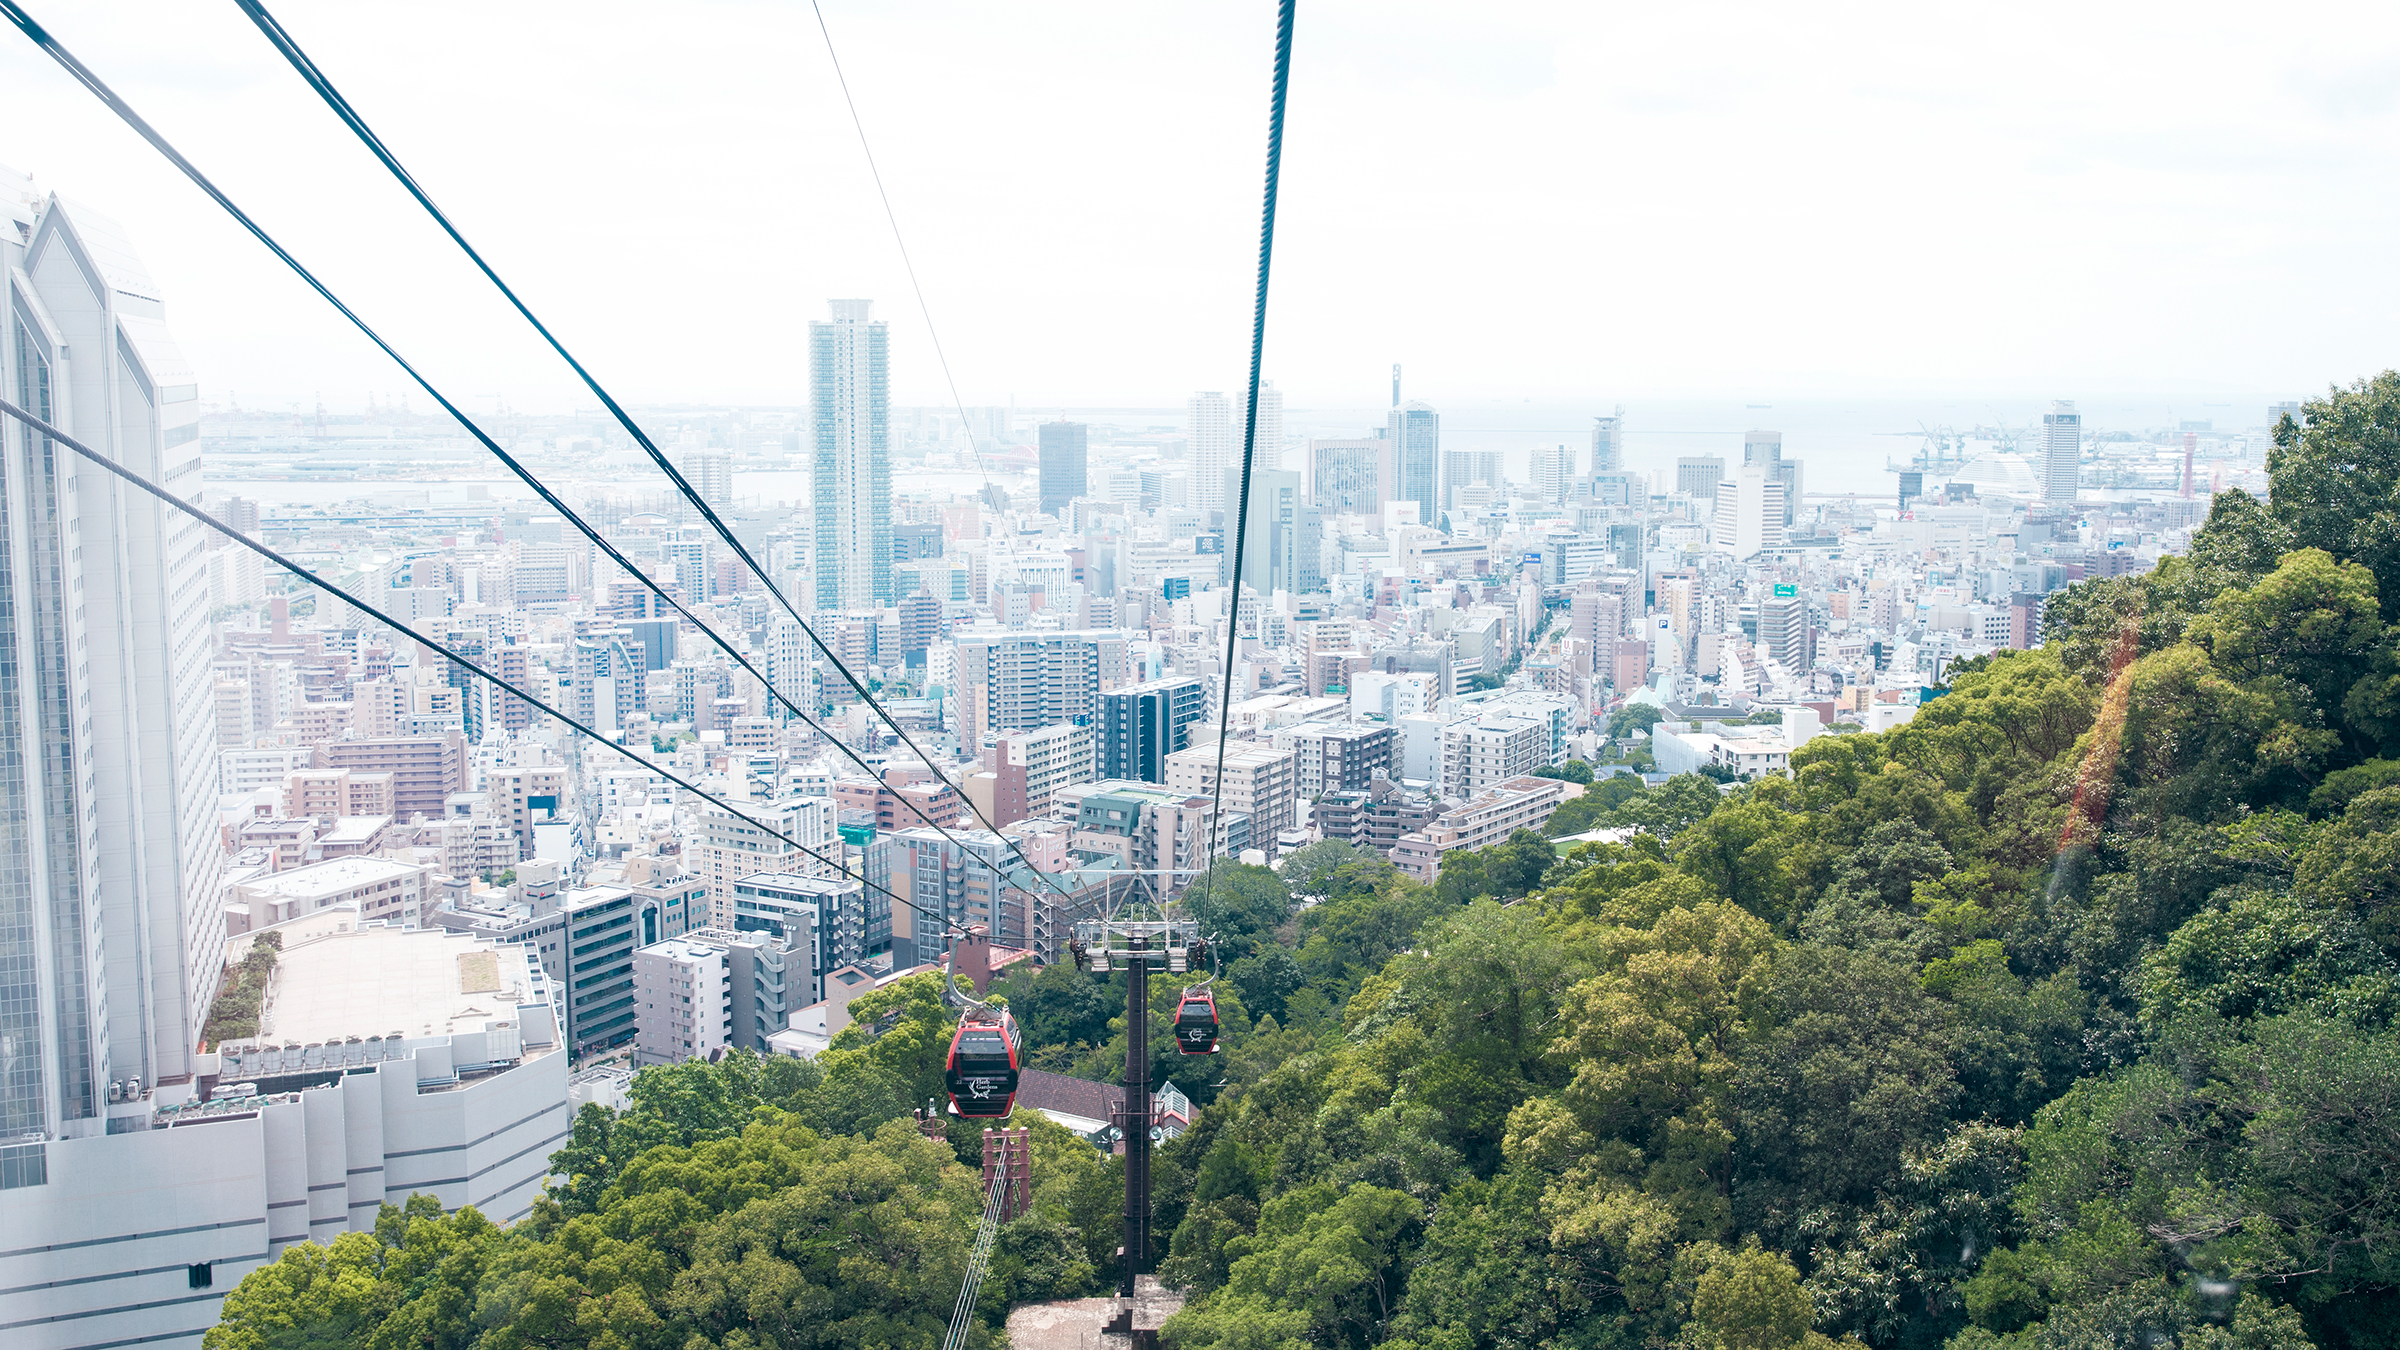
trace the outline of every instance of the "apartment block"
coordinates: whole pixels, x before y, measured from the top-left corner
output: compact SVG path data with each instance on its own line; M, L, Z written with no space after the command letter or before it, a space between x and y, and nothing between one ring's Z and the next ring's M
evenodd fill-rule
M1223 747L1223 793L1217 794L1219 747L1213 742L1184 750L1168 757L1168 786L1172 790L1197 797L1221 796L1224 811L1249 817L1252 844L1273 854L1276 835L1297 825L1299 752L1254 742L1234 742Z
M330 742L318 748L318 767L349 770L355 773L387 773L391 775L393 814L404 822L421 814L429 820L445 816L448 798L465 788L466 745L462 734L454 731L439 735L344 739Z
M1559 780L1523 777L1496 784L1468 800L1449 807L1419 831L1400 837L1389 852L1392 863L1420 881L1431 883L1438 877L1442 857L1456 852L1487 847L1503 842L1518 829L1539 830L1572 786Z

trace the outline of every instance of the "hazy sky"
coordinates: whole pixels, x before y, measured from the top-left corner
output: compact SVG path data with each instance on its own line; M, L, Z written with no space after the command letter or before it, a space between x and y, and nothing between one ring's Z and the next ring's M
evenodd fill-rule
M2319 388L2400 362L2400 15L2392 5L1483 5L1305 0L1298 28L1267 371L1297 404L1374 405L1399 360L1416 396L1625 399L1644 396ZM804 326L831 296L868 295L892 324L897 399L947 401L931 347L806 4L283 4L275 10L431 191L611 387L631 401L803 402ZM828 1L827 14L966 402L1177 403L1191 388L1236 388L1244 372L1273 19L1267 0L1029 5ZM37 17L456 393L533 409L590 404L229 3L29 2ZM214 399L355 407L403 378L12 29L0 31L0 160L120 219L166 289L171 322Z

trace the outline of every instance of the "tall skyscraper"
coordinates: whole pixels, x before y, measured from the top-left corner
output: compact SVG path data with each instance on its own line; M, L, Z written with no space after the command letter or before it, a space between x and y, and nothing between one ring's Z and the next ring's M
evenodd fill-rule
M1196 392L1187 403L1188 446L1187 451L1193 508L1201 511L1224 510L1225 471L1234 464L1236 430L1234 406L1221 391Z
M813 494L815 512L814 549L818 610L852 610L888 605L892 599L892 538L887 325L870 320L871 300L831 300L831 321L809 324L814 461Z
M1061 420L1040 425L1038 430L1040 502L1042 511L1055 516L1063 513L1069 501L1088 494L1088 428L1086 424Z
M1260 469L1281 469L1284 440L1283 396L1271 381L1263 381L1259 390L1256 438L1256 467ZM1236 450L1239 445L1237 431Z
M1789 527L1797 523L1802 497L1801 462L1784 458L1782 452L1782 436L1780 431L1754 430L1745 434L1743 462L1745 466L1758 466L1766 469L1783 484L1784 526Z
M2071 399L2054 402L2044 418L2043 500L2051 502L2074 503L2079 485L2081 445L2081 419Z
M1389 500L1418 502L1420 523L1432 523L1439 519L1441 502L1439 426L1436 410L1421 401L1413 401L1390 412L1386 436L1392 443L1394 489Z
M1596 417L1591 439L1590 473L1597 474L1621 471L1623 467L1622 430L1622 414L1614 416Z
M0 851L0 1141L0 1188L41 1184L42 1142L103 1134L112 1083L187 1075L224 960L216 753L201 523L135 492L13 421L0 430ZM198 386L165 326L162 297L117 225L83 208L33 199L27 181L0 169L0 384L11 400L170 490L193 494L200 466Z

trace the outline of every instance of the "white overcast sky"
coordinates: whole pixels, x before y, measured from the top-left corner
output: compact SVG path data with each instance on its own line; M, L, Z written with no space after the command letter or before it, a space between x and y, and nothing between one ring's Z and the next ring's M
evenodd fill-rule
M2324 387L2400 362L2400 6L1522 4L1302 1L1296 48L1267 369L1297 404L1375 405L1397 360L1416 389L1532 398ZM948 395L807 4L282 3L275 11L453 216L612 389L633 402L802 403L805 323L833 296L871 296L892 324L897 401L946 402ZM1238 388L1246 358L1274 9L1267 0L1021 4L828 1L827 14L965 402L1174 404L1193 388ZM591 405L229 3L27 0L37 17L469 407ZM0 29L0 161L118 218L166 289L170 320L214 400L354 408L404 379L13 29Z

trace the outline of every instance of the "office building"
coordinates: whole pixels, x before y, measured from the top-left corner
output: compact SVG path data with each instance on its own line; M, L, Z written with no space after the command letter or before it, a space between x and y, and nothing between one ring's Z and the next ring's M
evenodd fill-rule
M1225 475L1228 468L1236 467L1237 437L1235 408L1221 391L1196 392L1187 402L1188 442L1186 456L1190 469L1192 507L1203 512L1225 510Z
M101 1133L111 1082L187 1077L222 967L221 846L215 808L220 766L207 623L206 526L139 494L10 419L0 434L0 828L0 1068L0 1136L38 1155L44 1142ZM34 199L30 182L0 169L0 389L13 402L171 491L190 492L199 484L198 387L165 324L161 294L118 225L81 207ZM0 1191L13 1211L29 1167L0 1163ZM30 1242L12 1223L8 1249Z
M1243 554L1243 583L1263 596L1280 590L1303 595L1323 588L1319 559L1322 537L1321 512L1303 499L1300 476L1296 471L1260 469L1253 473L1245 539L1237 541Z
M1725 479L1726 461L1722 456L1678 456L1676 463L1676 492L1693 498L1714 501L1718 485Z
M1596 417L1591 437L1591 449L1589 473L1595 475L1620 472L1624 469L1622 434L1622 415Z
M1427 403L1411 402L1390 412L1386 426L1392 460L1391 492L1386 500L1418 503L1420 523L1435 523L1441 515L1441 457L1438 414Z
M1753 430L1745 434L1743 464L1747 467L1756 466L1767 470L1783 487L1783 524L1788 529L1796 524L1802 500L1801 464L1797 461L1786 459L1782 453L1782 436L1779 431Z
M1766 549L1783 547L1788 537L1783 478L1771 465L1745 464L1716 487L1710 542L1711 550L1730 553L1737 560L1747 559Z
M1381 437L1343 439L1312 438L1308 443L1309 470L1308 499L1327 515L1355 514L1373 516L1379 513L1383 498L1384 458L1390 443Z
M812 321L809 326L813 457L814 555L818 610L858 610L892 602L892 502L887 325L870 319L870 300L832 300L830 321Z
M2072 504L2076 501L2079 487L2082 431L2080 414L2071 400L2054 401L2043 420L2042 498L2048 502Z
M1038 435L1040 510L1051 515L1063 515L1069 501L1088 495L1088 428L1086 424L1061 420L1039 425Z
M494 1223L511 1224L531 1213L553 1155L569 1135L568 1057L561 1050L548 978L527 947L498 946L463 935L362 924L355 910L336 907L276 928L283 943L256 1033L191 1052L187 1069L168 1082L126 1080L106 1107L108 1133L0 1145L1 1204L0 1301L12 1350L139 1346L197 1350L231 1289L293 1244L372 1231L382 1208L423 1194L450 1210L473 1204ZM212 945L210 960L247 958L248 942Z
M1164 784L1167 757L1186 747L1190 727L1202 719L1208 699L1204 681L1195 676L1179 676L1107 692L1100 697L1100 736L1095 772L1100 779Z

